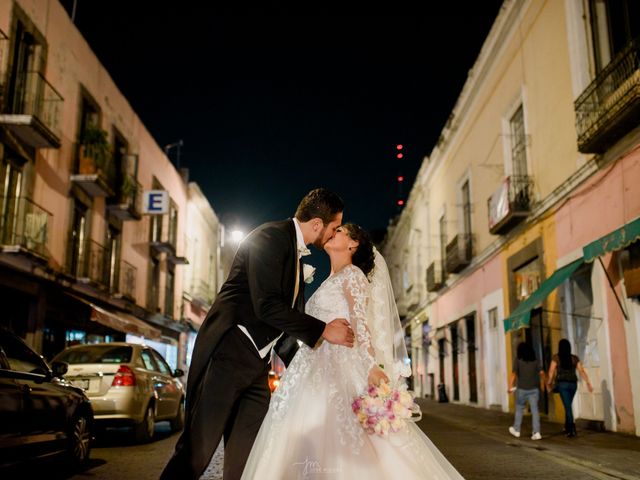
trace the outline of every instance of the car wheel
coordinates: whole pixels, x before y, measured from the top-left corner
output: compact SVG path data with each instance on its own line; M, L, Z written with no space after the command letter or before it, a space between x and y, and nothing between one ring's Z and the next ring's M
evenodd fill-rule
M91 447L91 424L89 419L85 414L81 414L76 418L71 431L68 455L70 461L73 467L78 467L86 463L89 459Z
M149 442L153 437L155 429L155 413L154 408L152 403L150 403L147 408L145 415L142 421L134 426L134 435L136 442L142 443Z
M175 432L180 431L184 428L185 416L185 402L182 398L179 403L178 411L175 418L170 421L171 430Z

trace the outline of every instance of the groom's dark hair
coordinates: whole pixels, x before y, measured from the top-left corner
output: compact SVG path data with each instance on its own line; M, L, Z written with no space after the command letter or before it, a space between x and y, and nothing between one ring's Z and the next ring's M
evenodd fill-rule
M336 194L324 188L316 188L308 193L301 201L295 213L295 218L301 222L306 222L314 218L320 218L325 226L333 221L336 215L344 210L344 204L341 198Z

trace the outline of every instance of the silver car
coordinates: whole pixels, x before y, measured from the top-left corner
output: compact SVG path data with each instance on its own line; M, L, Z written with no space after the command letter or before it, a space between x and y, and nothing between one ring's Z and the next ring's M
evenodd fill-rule
M182 430L184 422L184 411L185 389L178 378L184 374L181 370L172 371L162 356L152 348L143 345L120 342L73 346L66 349L55 357L53 361L69 363L69 368L65 378L74 385L83 389L91 402L97 426L109 426L132 425L135 439L140 442L150 441L154 434L156 421L169 420L174 431Z

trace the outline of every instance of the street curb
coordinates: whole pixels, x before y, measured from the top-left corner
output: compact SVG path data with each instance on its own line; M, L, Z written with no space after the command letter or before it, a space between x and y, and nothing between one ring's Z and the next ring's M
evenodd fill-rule
M536 444L531 444L513 437L491 432L483 431L479 428L471 426L466 422L451 418L447 416L437 416L438 419L445 422L456 426L504 443L508 446L514 446L527 448L536 452L536 453L550 457L554 460L559 460L565 463L570 463L605 475L607 476L602 478L612 478L622 480L639 480L639 477L629 474L585 460L566 455L562 452L556 451L553 446ZM425 413L423 408L423 421L428 414ZM428 402L421 402L428 405Z

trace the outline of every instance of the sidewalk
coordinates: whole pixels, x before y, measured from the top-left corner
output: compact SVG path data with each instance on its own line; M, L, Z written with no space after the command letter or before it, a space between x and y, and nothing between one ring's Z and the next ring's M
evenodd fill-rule
M423 419L419 425L428 435L429 431L429 418L433 417L457 427L472 431L477 434L504 442L506 446L514 446L533 449L539 453L543 453L563 462L576 464L614 478L625 479L640 479L640 438L616 433L579 430L577 438L566 438L562 431L562 425L542 420L541 425L543 440L531 441L531 417L527 414L523 421L521 439L509 435L508 428L513 423L513 414L486 409L448 403L441 404L429 399L416 399L423 411Z

